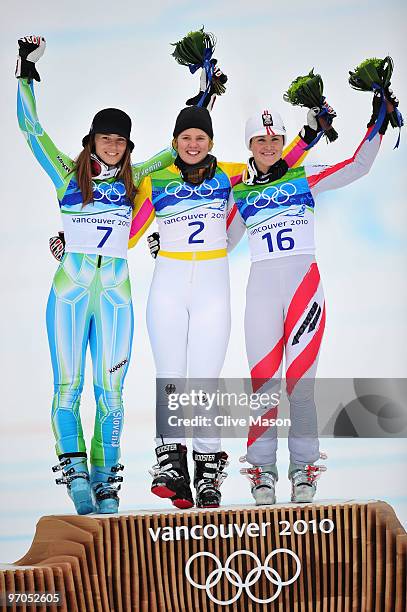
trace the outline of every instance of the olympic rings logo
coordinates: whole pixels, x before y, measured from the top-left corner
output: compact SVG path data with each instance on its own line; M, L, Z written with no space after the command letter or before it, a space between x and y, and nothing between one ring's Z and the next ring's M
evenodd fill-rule
M261 209L267 207L272 202L275 204L285 204L291 197L297 193L297 190L294 184L290 183L285 183L280 187L274 186L270 186L261 191L254 190L250 192L246 198L246 203L249 205L254 205L256 208Z
M171 181L166 185L165 190L166 195L174 196L178 199L185 199L189 198L194 194L202 198L207 198L212 196L215 191L221 186L217 178L213 178L210 183L205 181L194 187L176 180Z
M232 604L238 600L244 589L251 600L260 604L272 603L281 593L282 587L294 583L297 579L301 570L301 563L299 558L293 551L284 548L280 548L273 551L267 556L263 566L258 557L253 552L246 550L241 550L233 552L227 559L224 568L216 555L206 551L196 553L189 558L185 568L185 573L187 578L191 585L201 590L205 589L210 600L216 604L224 606ZM288 580L283 581L280 575L273 567L270 567L270 562L274 556L280 553L284 553L292 556L296 564L296 570L294 576ZM199 584L192 579L190 572L190 567L194 560L206 556L210 558L216 563L216 567L207 577L205 584ZM258 598L252 593L250 589L259 579L263 570L266 578L277 587L275 593L269 598L263 600ZM225 601L219 600L213 595L211 591L219 582L224 573L228 581L237 588L236 594L230 599ZM247 555L256 562L256 567L249 571L244 581L243 581L238 572L230 568L231 561L239 555Z
M126 193L125 185L121 182L110 183L104 182L97 183L94 181L92 181L93 197L94 201L99 201L105 198L110 202L115 203L121 200L121 199Z

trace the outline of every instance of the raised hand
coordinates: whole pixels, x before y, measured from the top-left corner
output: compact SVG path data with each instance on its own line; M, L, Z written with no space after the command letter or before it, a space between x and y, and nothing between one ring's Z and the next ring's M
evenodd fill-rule
M212 80L209 86L208 76L205 69L202 68L200 80L200 89L197 95L186 101L186 105L197 106L197 105L206 107L210 111L211 111L215 102L216 96L219 95L219 91L224 91L224 84L227 82L228 78L218 66L216 59L211 59L212 73Z
M45 51L46 43L45 38L40 36L28 36L18 39L18 46L19 46L15 76L18 78L28 78L30 81L34 79L40 81L40 76L36 68L35 64L41 57Z

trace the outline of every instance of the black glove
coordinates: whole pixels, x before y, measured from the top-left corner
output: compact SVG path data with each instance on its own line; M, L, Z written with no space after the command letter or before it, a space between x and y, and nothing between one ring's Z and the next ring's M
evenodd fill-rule
M26 36L18 40L19 51L18 54L15 75L18 78L27 78L30 82L34 79L38 81L41 80L38 72L35 66L35 64L42 56L45 50L46 42L44 37L36 36Z
M53 256L60 262L65 252L65 243L64 232L62 231L58 232L58 236L54 236L49 239L49 244L50 250Z
M373 126L377 121L382 103L382 98L379 92L375 92L373 96L372 105L372 114L370 119L367 125L369 127ZM389 123L389 114L386 112L384 119L380 128L379 129L379 134L384 135L388 127ZM396 101L396 98L393 99Z
M149 236L148 235L147 241L151 256L155 259L157 256L160 249L160 236L158 232L154 232L154 233Z
M388 86L385 90L385 94L387 105L387 111L389 118L390 123L394 129L398 127L401 128L404 124L403 118L400 113L396 113L396 109L399 105L399 101L395 95L392 89Z
M212 58L211 63L213 67L213 75L211 85L208 92L205 95L201 106L205 107L210 111L212 110L216 97L216 82L217 82L223 85L228 81L227 75L223 73L217 65L217 60ZM186 105L197 106L208 86L208 81L205 69L202 69L200 80L200 89L198 94L186 101Z

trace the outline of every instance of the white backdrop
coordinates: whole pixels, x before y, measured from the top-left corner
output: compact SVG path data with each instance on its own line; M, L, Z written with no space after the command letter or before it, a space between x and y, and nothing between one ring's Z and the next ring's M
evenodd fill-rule
M393 85L407 116L405 68L406 46L400 24L406 19L406 7L400 0L368 1L331 0L328 9L298 0L248 3L242 0L193 4L180 0L135 3L131 1L63 4L44 0L41 4L24 1L8 8L2 2L1 59L3 125L0 243L2 267L1 340L2 403L0 561L12 561L27 550L37 518L43 514L72 511L64 489L54 485L50 467L54 461L53 439L49 423L52 381L45 326L45 305L56 264L48 252L48 237L61 228L54 188L24 142L16 123L14 70L17 38L26 34L43 34L49 44L38 68L43 81L36 88L39 118L57 145L74 157L96 111L107 106L121 107L133 117L134 160L143 160L169 143L176 115L186 99L197 91L198 79L173 61L170 44L203 24L218 37L216 56L229 78L226 95L217 101L213 114L216 156L225 161L244 160L247 156L243 138L245 120L253 109L265 104L280 111L292 137L303 121L304 111L282 102L282 95L293 78L314 68L323 75L327 98L339 114L335 126L341 137L329 146L322 142L309 156L309 162L335 162L349 157L359 143L370 115L370 95L353 91L347 83L347 72L366 57L391 55L396 63ZM393 152L396 132L389 129L371 173L353 185L322 197L317 206L317 253L327 301L327 322L318 376L335 377L405 377L407 368L406 289L406 233L405 172L407 135L403 132L400 148ZM153 268L144 240L129 254L136 320L133 357L125 387L126 422L123 438L123 461L127 468L121 508L165 507L165 503L150 496L147 470L153 461L154 368L145 325L145 306ZM319 498L379 498L391 501L403 522L407 521L406 470L407 458L405 441L335 441L325 444L330 455L329 470L320 483ZM243 331L244 296L249 264L247 244L243 241L231 258L233 329L223 376L247 376ZM244 440L230 443L232 462L224 489L225 503L250 503L249 489L238 474L237 458L244 449ZM94 406L89 368L82 406L83 422L88 433L93 428ZM288 500L286 442L281 442L278 501Z

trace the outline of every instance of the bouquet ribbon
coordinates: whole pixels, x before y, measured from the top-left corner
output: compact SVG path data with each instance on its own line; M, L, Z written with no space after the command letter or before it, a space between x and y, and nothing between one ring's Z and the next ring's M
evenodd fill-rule
M371 132L368 137L368 140L371 141L375 137L382 125L386 115L386 102L385 95L383 87L373 82L372 87L373 92L379 92L380 97L381 101L380 107L377 119Z
M394 110L397 120L399 131L399 132L396 144L395 143L394 149L398 148L400 142L401 132L401 128L404 124L404 121L401 112L397 109L399 108L395 107Z
M378 116L373 129L368 138L370 142L378 132L384 121L386 114L386 102L384 88L376 83L373 83L372 86L373 91L380 91L381 103ZM403 125L403 118L400 112L397 107L394 107L394 111L396 116L399 130L397 141L394 147L394 149L398 148L400 141L401 132L401 128Z
M200 99L197 105L199 107L203 105L203 102L206 96L209 92L211 87L213 75L213 67L211 61L213 50L207 47L205 50L203 59L202 63L198 63L189 65L189 71L193 74L200 68L205 70L207 82L207 86Z

